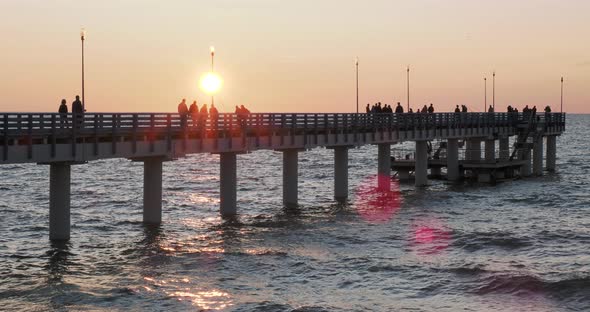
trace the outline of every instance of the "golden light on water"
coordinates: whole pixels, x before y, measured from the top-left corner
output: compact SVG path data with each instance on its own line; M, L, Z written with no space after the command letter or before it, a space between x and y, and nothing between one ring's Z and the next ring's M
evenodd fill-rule
M217 74L210 72L201 77L200 81L200 85L201 89L210 94L213 94L220 90L222 83L221 76L220 78Z

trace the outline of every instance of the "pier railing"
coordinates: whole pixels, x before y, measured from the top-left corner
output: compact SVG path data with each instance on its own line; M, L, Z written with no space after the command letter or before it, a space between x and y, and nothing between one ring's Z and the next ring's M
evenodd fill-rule
M270 133L301 132L321 133L343 131L369 132L388 130L421 130L447 128L517 126L523 123L540 123L546 126L565 126L565 113L538 113L531 118L530 113L418 113L393 114L389 113L373 114L342 114L320 113L316 114L254 113L243 115L226 113L210 116L197 115L184 117L176 113L86 113L82 115L51 113L0 113L0 140L5 141L12 138L62 138L102 136L151 136L184 134L193 135L231 135L236 134L261 135Z

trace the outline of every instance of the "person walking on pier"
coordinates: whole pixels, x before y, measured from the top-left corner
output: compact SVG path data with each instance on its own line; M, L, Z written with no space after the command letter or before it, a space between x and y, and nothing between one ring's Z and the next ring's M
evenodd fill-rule
M398 102L395 110L395 113L402 113L404 112L403 107L402 107L400 102Z
M188 108L186 104L186 99L182 99L181 103L178 106L178 112L180 116L180 124L181 128L185 128L187 123Z
M190 105L189 110L188 110L191 117L193 127L196 127L198 122L198 118L199 112L198 106L196 101L192 101L194 102Z
M371 104L367 104L366 107L366 112L367 114L371 112L370 105Z
M429 105L427 112L428 110L428 113L434 113L434 108L432 103L430 103L430 107Z
M424 105L421 111L421 113L427 113L428 112L428 108L427 105Z
M458 104L457 106L456 104L456 107L454 111L456 113L460 113L461 111Z
M66 103L67 103L65 99L63 99L61 100L61 104L59 107L58 112L60 115L60 122L61 128L64 128L64 123L67 127L68 121L67 123L67 118L68 108Z
M493 107L490 105L488 109L489 114L490 113L493 113L494 111Z
M84 109L82 103L81 103L79 95L76 95L76 99L72 104L72 111L75 122L76 127L81 128L83 124L83 119Z

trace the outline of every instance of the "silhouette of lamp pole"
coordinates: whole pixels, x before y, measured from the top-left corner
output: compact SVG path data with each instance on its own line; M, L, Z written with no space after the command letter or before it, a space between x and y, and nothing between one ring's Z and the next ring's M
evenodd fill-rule
M560 112L563 113L563 87L564 79L565 78L561 77L561 86L560 103Z
M84 69L85 65L84 64L84 43L86 35L86 31L83 27L80 32L81 42L81 51L82 71L82 107L84 112L85 110L85 88L84 77L85 79Z
M484 108L483 112L486 112L487 108L487 77L484 77Z
M409 112L410 108L410 100L409 87L410 79L409 77L410 69L408 64L407 69L407 112Z
M356 112L358 115L359 111L359 70L358 65L359 67L359 60L357 56L355 60L356 72Z
M210 47L211 59L211 72L213 75L214 71L214 60L215 50L214 46L212 46ZM212 92L211 97L211 104L213 107L214 101L214 95Z
M496 75L494 70L493 75L493 102L492 106L494 113L495 111L495 77Z

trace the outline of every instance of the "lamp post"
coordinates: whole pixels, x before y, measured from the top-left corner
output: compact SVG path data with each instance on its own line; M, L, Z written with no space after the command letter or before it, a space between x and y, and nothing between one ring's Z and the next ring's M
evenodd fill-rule
M496 75L494 70L493 75L493 101L492 108L494 112L495 110L495 75Z
M85 77L84 70L84 44L86 33L85 29L83 27L80 32L81 42L81 47L82 75L82 107L84 112L85 110L85 90L84 75Z
M358 115L359 111L359 70L358 72L359 61L358 57L355 58L356 74L356 112Z
M560 112L563 113L563 84L564 80L562 76L561 78L561 92L560 99L561 97L560 102Z
M215 49L212 45L210 48L211 58L211 73L214 73L214 61ZM213 107L214 103L214 96L212 92L211 99L211 104Z
M409 86L409 75L410 69L408 64L407 69L407 112L409 112L410 108L410 103Z
M486 112L487 106L487 77L484 77L484 108L483 112Z

